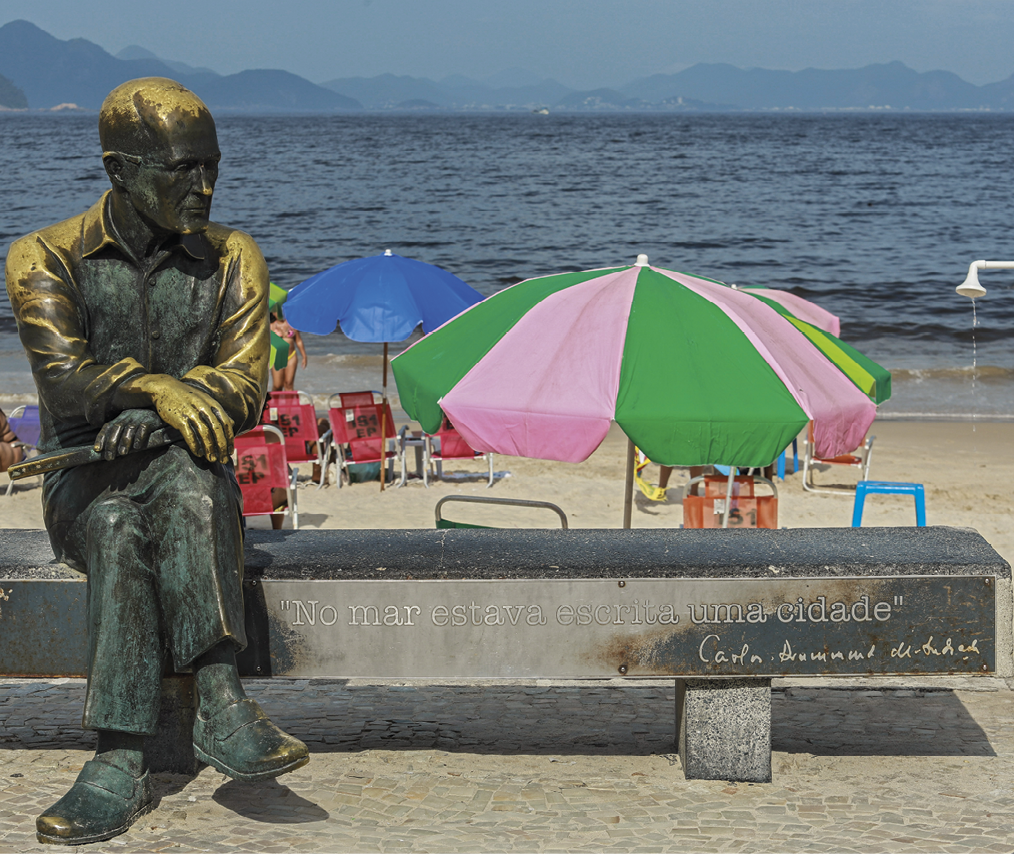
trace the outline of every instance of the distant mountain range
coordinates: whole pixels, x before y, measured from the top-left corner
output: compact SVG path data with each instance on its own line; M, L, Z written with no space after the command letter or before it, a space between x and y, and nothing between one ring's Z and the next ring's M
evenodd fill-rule
M391 74L333 79L318 85L283 70L249 70L228 76L159 57L143 47L130 46L114 56L85 39L59 40L27 21L14 21L0 27L0 109L98 108L107 93L121 82L141 76L170 76L192 89L213 109L246 111L443 110L530 110L546 108L565 111L900 110L931 111L1014 110L1014 78L978 87L947 71L917 72L896 61L849 70L806 70L795 72L739 68L725 64L698 64L675 74L659 74L633 81L619 88L576 91L552 79L544 79L520 69L511 69L480 82L457 74L439 81Z
M277 70L253 70L225 76L203 69L192 69L179 63L168 63L142 50L141 55L131 52L135 58L114 57L100 47L84 39L59 40L27 21L13 21L0 28L0 73L24 93L29 108L49 109L62 105L74 105L82 109L97 110L110 90L126 80L144 76L161 76L175 79L192 89L213 109L326 111L363 109L360 103L288 72ZM2 100L3 91L0 87L0 104L15 106Z
M505 85L495 86L458 75L451 76L438 83L428 79L386 74L370 78L358 77L334 79L320 84L325 88L358 100L369 110L407 109L407 102L425 102L432 109L457 110L530 110L537 107L553 106L575 91L552 79L538 79L518 85Z
M26 109L28 106L28 101L23 91L19 88L10 80L0 74L0 107L4 107L10 109Z
M637 80L620 88L621 95L651 103L676 95L753 110L853 110L860 109L925 110L1008 110L1014 108L1014 75L1002 82L979 86L968 83L953 73L941 71L917 72L898 61L851 70L829 70L807 69L796 72L755 69L743 70L727 64L699 64L673 75L655 75Z

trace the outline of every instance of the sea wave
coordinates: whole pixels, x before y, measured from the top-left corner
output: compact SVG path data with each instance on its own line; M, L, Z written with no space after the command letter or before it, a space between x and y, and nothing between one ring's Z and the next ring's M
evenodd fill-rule
M893 383L955 380L956 381L969 381L994 382L998 383L1014 381L1014 368L992 365L982 365L974 367L968 366L905 369L891 369Z
M336 368L350 369L363 368L381 368L383 363L383 356L374 354L347 354L325 353L316 356L325 366Z

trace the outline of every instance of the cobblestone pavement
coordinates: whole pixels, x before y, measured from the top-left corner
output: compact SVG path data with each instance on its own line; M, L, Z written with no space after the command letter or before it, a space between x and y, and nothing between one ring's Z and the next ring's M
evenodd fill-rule
M674 687L671 681L629 682L413 685L356 681L250 681L247 688L281 726L308 742L313 756L307 767L270 783L243 786L206 767L196 778L156 775L156 809L120 838L78 850L129 851L613 851L1012 852L1014 844L1014 686L997 679L923 679L903 683L874 680L777 682L773 697L774 783L754 784L685 780L674 754ZM38 850L33 819L66 791L93 747L92 737L80 729L83 680L0 680L0 851Z

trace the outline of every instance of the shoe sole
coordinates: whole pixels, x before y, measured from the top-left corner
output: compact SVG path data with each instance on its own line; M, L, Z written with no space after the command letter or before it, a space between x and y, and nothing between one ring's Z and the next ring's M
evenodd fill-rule
M138 819L151 812L155 806L150 802L143 806L122 825L116 829L99 834L79 837L65 837L51 836L37 831L36 837L38 842L43 844L76 845L88 844L103 841L119 835L127 831Z
M257 782L273 778L298 769L309 763L309 754L285 765L277 768L254 773L244 773L231 768L205 752L194 743L194 752L198 760L215 768L222 773L240 782Z

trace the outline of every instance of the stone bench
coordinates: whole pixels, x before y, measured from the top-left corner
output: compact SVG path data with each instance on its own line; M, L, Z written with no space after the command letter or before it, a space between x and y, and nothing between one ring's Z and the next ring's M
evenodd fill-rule
M242 675L259 677L440 679L455 678L550 679L672 677L676 682L676 728L679 753L686 778L764 782L771 780L771 678L780 676L1013 675L1011 567L973 530L937 528L755 530L644 530L250 531L247 536L245 589L249 646L239 657ZM55 562L44 531L0 530L0 676L84 676L86 665L85 586L82 576ZM193 692L189 677L166 676L161 736L152 740L154 768L188 770Z

